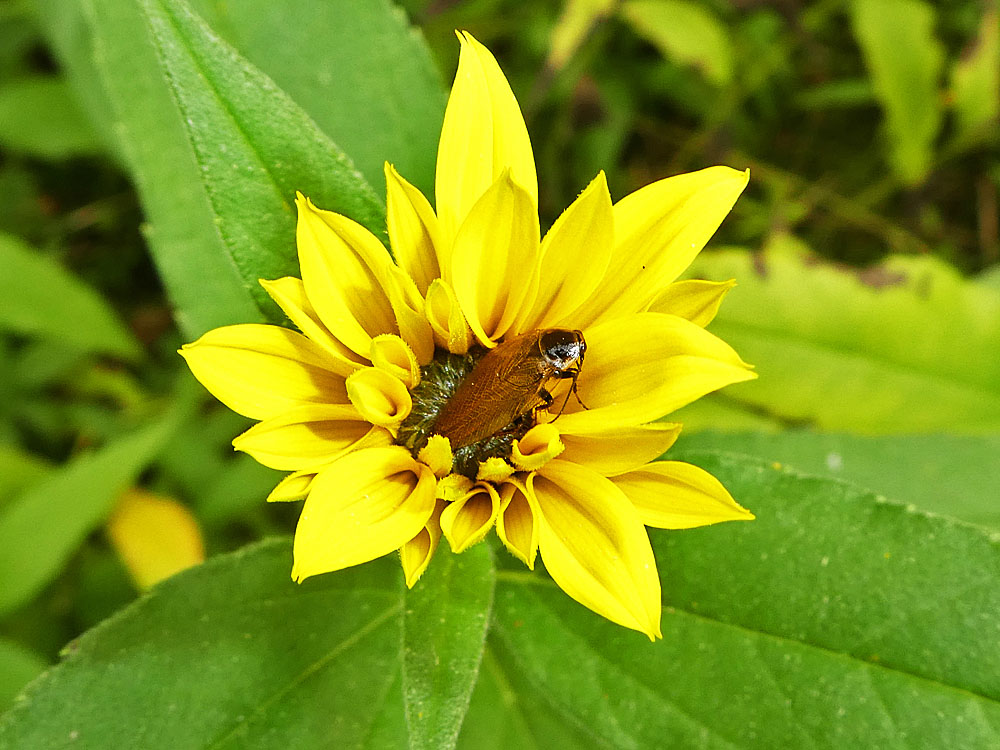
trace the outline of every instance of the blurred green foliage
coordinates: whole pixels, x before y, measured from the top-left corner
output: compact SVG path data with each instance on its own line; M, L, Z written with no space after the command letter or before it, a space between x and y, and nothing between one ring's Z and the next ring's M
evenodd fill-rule
M220 0L193 2L197 15L160 13L156 47L141 35L140 4L94 2L2 0L0 9L0 552L0 701L8 700L69 641L136 595L100 530L119 492L137 482L189 504L203 528L210 554L233 550L256 538L292 530L296 508L261 502L279 477L229 447L245 421L201 397L174 352L182 342L214 325L265 316L247 292L258 269L241 255L273 254L273 269L293 267L290 201L295 187L378 228L383 191L381 161L391 159L406 177L429 193L445 88L458 56L453 29L467 29L495 52L524 110L539 167L542 225L547 227L601 168L617 198L659 177L718 163L751 170L751 184L715 240L694 273L740 281L713 328L760 368L762 379L691 410L692 445L755 453L861 482L887 494L988 526L998 524L996 438L1000 431L1000 28L996 0L896 0L766 4L697 0L572 0L553 2L410 0L400 3L428 46L380 1L336 31L338 3L299 3L313 24L287 24L274 10L239 14ZM192 74L165 87L155 50ZM353 44L301 45L296 34L353 35ZM958 489L935 504L925 482L946 482L959 471ZM217 128L188 125L180 113L214 108ZM887 463L893 472L927 479L878 483ZM241 164L241 178L224 188L229 159ZM297 141L284 143L282 129L295 126ZM258 117L281 96L272 121ZM233 46L214 49L215 31ZM210 161L227 144L226 163Z

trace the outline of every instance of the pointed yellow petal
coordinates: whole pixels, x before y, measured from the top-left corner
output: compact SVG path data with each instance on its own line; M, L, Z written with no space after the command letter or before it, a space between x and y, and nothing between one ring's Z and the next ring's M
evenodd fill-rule
M532 471L542 467L550 460L561 454L566 449L560 438L560 431L549 422L548 424L539 424L532 428L520 439L514 442L511 453L511 461L519 471Z
M446 245L453 239L472 207L506 169L510 169L514 180L527 192L533 206L537 206L537 178L528 134L518 105L503 74L491 53L468 33L460 33L461 49L458 69L445 114L439 146L435 179L437 211Z
M297 408L258 423L232 441L234 448L247 453L263 465L280 470L297 470L313 468L329 463L346 451L379 444L388 445L392 439L385 430L371 425L352 405L309 405Z
M378 240L364 227L341 215L319 209L300 195L296 202L299 213L296 237L302 277L308 298L329 331L349 348L363 357L367 357L371 338L377 334L399 332L386 286L393 264L388 253Z
M450 285L442 279L436 279L431 284L427 293L425 308L425 314L432 328L436 345L456 354L466 354L471 342L471 332L454 292Z
M561 459L585 465L606 476L611 476L636 469L663 455L677 439L681 429L681 424L659 422L637 427L623 427L604 433L577 435L563 433L561 438L566 448Z
M454 553L460 553L482 540L495 523L499 507L499 495L491 484L479 481L464 497L447 505L441 514L441 528Z
M500 509L496 521L497 535L512 554L526 564L529 569L533 570L538 547L538 515L535 508L533 495L528 495L522 482L512 477L500 487Z
M438 221L429 203L420 191L404 179L387 161L384 166L387 188L387 228L393 253L399 265L416 284L421 294L425 294L431 282L441 276L437 249L441 244Z
M707 326L715 317L724 297L736 284L735 280L718 282L696 279L673 282L650 304L649 311L676 315L703 327Z
M425 571L436 549L441 536L440 517L445 504L443 501L437 501L433 514L423 529L400 549L401 562L407 587L412 588Z
M275 280L259 280L259 282L272 299L279 305L291 321L310 339L321 346L331 356L330 369L345 377L366 364L361 357L337 340L321 322L318 315L306 296L304 284L300 279L293 277L285 277Z
M300 581L313 575L341 569L373 560L401 547L415 536L428 523L435 506L433 476L427 468L413 459L405 449L397 446L364 449L348 454L322 470L313 481L295 532L293 579Z
M515 333L540 328L554 327L582 304L598 285L604 276L610 260L614 241L614 223L612 205L604 173L600 173L561 215L546 234L541 244L539 280L540 285L531 308L519 321Z
M144 590L182 570L205 561L205 552L201 531L195 518L189 509L172 498L159 496L142 490L132 489L124 493L107 523L107 533L113 547L140 590Z
M539 526L539 549L546 567L555 582L571 597L611 621L647 634L651 640L661 636L659 624L661 611L660 588L656 565L646 532L637 512L626 496L608 479L585 467L556 459L528 477L528 493L534 493L541 518Z
M420 382L420 366L411 348L400 337L389 334L383 334L372 339L370 357L373 365L399 379L406 387L412 389Z
M283 478L267 497L267 502L284 502L301 500L305 498L317 473L318 469L296 471Z
M387 429L394 435L398 427L409 414L412 407L412 400L406 387L402 382L385 371L374 368L364 368L351 375L347 380L347 392L351 402L360 414L371 423Z
M638 313L606 322L584 332L587 345L586 358L578 380L578 393L587 410L570 400L558 424L564 434L590 434L651 422L710 392L729 384L756 377L726 343L703 329L679 317L657 313Z
M195 377L218 399L232 410L253 419L267 419L299 406L311 403L348 403L344 377L336 373L327 352L301 334L281 327L257 324L243 324L213 329L191 344L184 345L180 351Z
M640 469L617 476L611 479L635 505L644 525L667 529L685 529L733 520L752 520L755 515L738 504L716 478L701 468L683 462L665 461L651 463Z
M452 275L455 293L471 329L482 345L492 347L499 338L508 332L517 315L522 312L522 304L529 291L531 278L537 283L537 261L539 248L537 211L529 195L510 179L510 173L506 170L472 208L455 241L452 258Z
M426 365L432 360L434 353L434 336L433 331L424 313L424 300L419 294L414 283L398 267L394 266L388 269L386 285L389 291L390 303L395 316L400 337L412 350L419 364Z
M646 186L626 197L614 206L615 248L604 279L583 306L572 315L573 325L580 328L646 309L656 296L686 268L722 222L747 184L750 175L723 166L706 169L661 180Z

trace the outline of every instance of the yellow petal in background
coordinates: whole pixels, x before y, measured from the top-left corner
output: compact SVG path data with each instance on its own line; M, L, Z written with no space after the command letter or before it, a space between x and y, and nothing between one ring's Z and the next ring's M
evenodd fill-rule
M615 248L604 279L591 296L573 316L575 327L580 328L646 309L656 296L684 270L701 250L732 208L748 181L750 175L725 167L710 168L672 177L650 184L627 196L614 206Z
M437 217L424 195L400 175L387 161L384 166L387 188L387 225L390 243L397 262L415 283L421 294L425 295L430 284L436 278L441 277L441 269L447 265L445 257L439 265L438 248L442 245Z
M585 467L556 459L529 477L527 491L535 496L540 515L539 534L539 549L546 568L555 582L570 596L595 612L618 624L643 632L652 640L660 636L660 586L654 557L645 529L635 508L625 495L608 479Z
M444 502L439 500L431 517L423 529L400 549L401 562L407 587L411 588L425 571L438 545L441 536L440 515L445 506Z
M754 373L725 342L694 324L679 317L657 313L639 313L610 321L585 331L587 346L586 359L578 380L579 397L589 408L585 410L570 400L558 424L562 432L573 434L592 434L651 422L710 392L729 384L755 378Z
M466 354L471 342L471 332L454 291L448 283L441 279L436 279L431 284L426 295L425 314L431 326L436 345L455 354Z
M537 263L539 248L539 235L537 211L529 195L511 179L509 171L505 171L473 207L456 237L452 258L452 275L455 293L472 331L482 345L490 347L511 328L517 315L522 312L522 304L537 283Z
M644 524L658 528L671 529L692 528L732 520L753 520L754 514L736 503L728 492L716 478L699 467L676 461L652 462L643 468L614 477L613 481L635 505Z
M106 530L111 544L140 590L146 590L158 582L184 569L200 563L205 559L204 545L200 528L192 513L178 501L138 489L125 491L108 521Z
M331 359L324 350L301 334L281 327L257 324L242 324L213 329L194 342L183 346L180 351L195 377L219 400L233 410L253 419L267 419L299 406L311 403L348 403L344 377L331 370Z
M347 379L347 391L351 402L360 414L371 423L387 429L395 435L396 429L409 414L412 407L412 400L406 387L401 381L383 370L372 368L366 368L356 372Z
M583 464L606 476L611 476L638 468L663 455L675 442L681 430L681 424L658 422L638 427L623 427L604 433L577 435L562 433L561 438L566 449L560 458L574 463Z
M386 430L372 425L353 406L349 405L310 405L297 408L258 423L232 441L234 448L247 453L263 465L280 470L299 470L317 467L331 462L348 450L390 443L391 439Z
M459 553L482 540L495 523L500 503L499 496L493 485L485 482L478 482L468 493L458 500L447 504L441 515L441 528L454 553Z
M719 282L696 279L673 282L653 301L649 308L649 312L659 312L679 316L701 327L707 326L715 317L724 297L736 284L735 280Z
M533 569L538 547L538 515L535 508L533 496L526 493L525 486L519 479L513 477L500 486L500 508L496 521L497 535L512 554L526 564L529 569Z
M434 488L435 480L429 469L413 459L405 449L397 446L364 449L348 454L327 467L315 477L298 523L294 540L294 562L292 576L297 582L316 574L337 570L370 561L398 549L415 537L428 522L435 507Z
M527 193L537 213L537 177L529 139L521 112L507 81L491 53L468 33L460 32L461 49L458 69L445 114L438 152L435 182L437 214L441 224L443 241L447 244L451 242L471 208L506 169L510 169L513 178Z

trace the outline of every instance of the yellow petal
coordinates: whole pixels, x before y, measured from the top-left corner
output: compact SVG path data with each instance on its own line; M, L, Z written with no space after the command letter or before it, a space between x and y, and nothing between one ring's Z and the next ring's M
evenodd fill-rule
M427 444L418 452L418 459L429 467L437 477L444 478L450 474L453 464L453 456L449 438L436 434L429 437Z
M590 434L651 422L710 392L729 384L757 377L726 343L703 329L679 317L657 313L637 313L601 324L584 332L587 345L586 357L578 381L578 393L587 410L570 400L558 424L561 433Z
M676 315L703 327L707 326L715 317L724 297L736 284L735 280L720 282L692 279L672 283L650 304L649 311Z
M661 611L660 586L652 550L644 527L635 508L624 494L608 479L585 467L557 459L548 463L541 471L529 475L527 490L535 495L540 516L539 533L539 549L546 567L553 579L567 594L592 610L614 622L645 633L651 640L661 636L659 624Z
M539 287L532 306L519 321L514 333L540 328L554 327L582 304L598 285L604 276L610 260L614 241L614 223L612 206L604 172L600 173L556 221L542 240L540 254Z
M469 34L459 33L461 48L458 69L445 114L438 151L435 182L437 214L440 220L444 242L450 244L472 207L506 169L510 169L514 180L527 192L533 206L537 206L537 178L528 134L518 105L503 74L491 53Z
M412 588L428 566L437 546L441 536L440 517L445 504L443 501L437 501L433 514L423 529L400 549L401 562L407 587Z
M205 558L204 543L199 525L190 510L176 500L137 489L130 489L123 494L107 523L107 533L111 544L140 590L144 590L184 569L202 563Z
M433 476L427 468L413 459L405 449L397 446L364 449L348 454L322 470L313 481L295 532L293 579L300 581L313 575L345 568L372 560L398 549L415 536L428 523L435 506Z
M752 520L755 515L738 504L716 478L699 467L676 461L652 462L644 467L613 478L612 480L636 506L644 525L667 529L685 529L733 520Z
M259 282L272 299L279 305L291 321L310 339L321 346L331 356L330 369L345 377L366 364L361 357L340 342L329 332L308 300L303 282L296 277L285 277L275 280L259 280Z
M512 554L526 564L532 571L538 548L538 531L537 514L533 495L527 494L523 482L513 477L500 486L500 508L496 521L497 535Z
M634 427L621 427L609 432L579 435L563 433L561 439L567 450L561 456L563 460L585 465L606 476L612 476L638 468L663 455L677 439L681 429L681 424L663 422Z
M471 491L457 501L447 504L441 515L441 528L454 553L459 553L482 540L495 523L499 507L499 495L491 484L483 482L477 482Z
M266 419L302 405L313 403L347 403L344 377L336 373L327 352L301 334L281 327L257 324L242 324L219 328L208 332L195 342L183 346L180 351L195 377L219 400L235 412L254 419Z
M484 482L488 482L499 483L511 476L514 472L514 468L502 458L494 456L480 462L477 471L477 480Z
M301 500L305 498L318 471L317 467L312 469L296 471L283 478L266 498L267 502L284 502Z
M511 461L519 471L531 471L542 467L550 460L561 454L566 449L560 438L560 431L550 423L539 424L532 428L520 439L513 443L511 454Z
M437 249L441 244L438 221L429 203L422 193L402 177L387 161L384 166L387 188L387 226L392 250L398 264L413 280L422 295L426 293L431 282L441 276Z
M387 287L389 291L390 302L396 319L399 335L413 351L418 362L422 365L428 364L434 356L434 337L432 329L424 313L424 301L417 290L415 284L397 267L393 266L387 273Z
M437 485L436 492L436 497L447 502L452 502L458 500L470 491L474 483L473 481L464 475L454 473L448 475L440 480Z
M412 407L412 400L406 387L402 382L385 371L374 368L364 368L351 375L347 380L347 392L351 402L360 414L371 423L385 428L395 435L397 428L409 414Z
M510 179L510 173L506 170L472 208L456 237L452 258L452 275L455 293L471 329L482 345L491 347L509 330L518 314L522 312L522 304L530 290L530 279L537 281L537 260L539 248L537 211L529 195Z
M719 226L747 184L750 174L725 167L713 167L661 180L646 186L626 197L614 206L615 248L604 279L581 308L572 315L573 325L580 328L646 309L656 296L686 268Z
M441 279L435 279L428 289L425 306L425 315L432 328L436 345L456 354L466 354L471 342L471 333L454 291L448 283Z
M263 465L280 470L297 470L313 468L329 463L346 451L392 442L386 430L371 425L352 405L309 405L297 408L258 423L232 441L234 448L247 453Z
M400 337L389 334L383 334L372 339L370 358L374 366L398 378L406 387L412 389L420 382L420 366L411 348Z
M392 260L383 246L368 230L344 216L317 208L300 194L296 202L299 213L296 237L303 282L309 299L325 326L334 336L357 354L366 357L369 351L371 338L380 333L399 333L386 285L390 280Z

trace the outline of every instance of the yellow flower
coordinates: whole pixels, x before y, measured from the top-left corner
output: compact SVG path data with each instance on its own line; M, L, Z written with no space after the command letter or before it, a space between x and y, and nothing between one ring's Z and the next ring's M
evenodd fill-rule
M493 527L508 550L531 568L539 552L551 577L567 594L606 618L654 638L660 636L661 588L645 526L676 529L751 517L714 478L696 466L657 460L675 440L681 426L656 420L709 392L755 376L730 347L704 329L731 283L675 280L718 227L747 183L748 174L719 166L658 181L613 204L601 172L540 240L535 166L525 124L508 84L490 51L462 32L460 63L443 124L436 173L436 209L387 163L388 230L395 261L371 233L346 217L318 209L300 194L297 238L302 277L260 282L299 330L250 323L213 330L181 350L195 376L223 403L260 423L235 439L233 445L269 467L292 472L273 490L269 500L306 499L295 534L293 576L296 580L362 563L399 549L407 586L416 584L443 534L457 553L480 541Z

